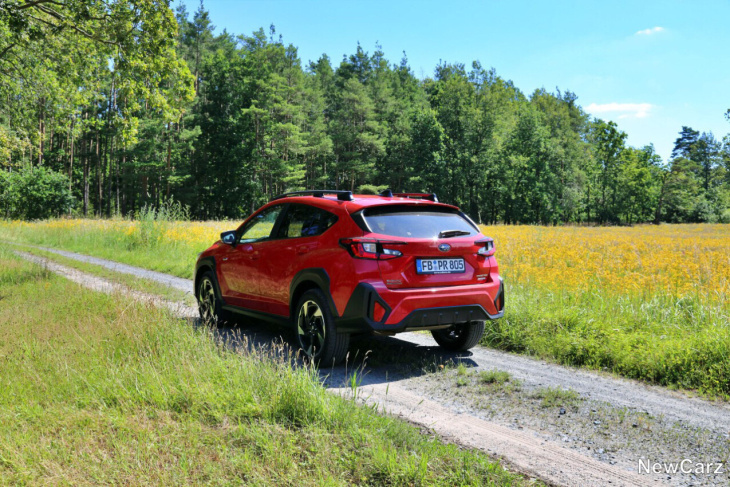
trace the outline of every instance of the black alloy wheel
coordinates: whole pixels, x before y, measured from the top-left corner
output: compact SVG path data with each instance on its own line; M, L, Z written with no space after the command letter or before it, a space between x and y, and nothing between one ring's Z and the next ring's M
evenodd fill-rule
M335 322L324 294L320 289L310 289L303 294L299 300L294 318L296 328L298 345L306 358L320 365L334 365L345 359L348 350L350 337L348 333L337 333Z
M298 341L301 348L308 357L315 359L320 357L325 345L326 328L323 313L318 304L313 300L308 300L301 304L297 322L297 327Z
M232 314L223 310L223 302L217 292L217 288L215 284L215 277L211 271L207 271L202 276L199 281L196 292L196 296L201 322L210 326L219 326L225 323L235 326L237 323Z

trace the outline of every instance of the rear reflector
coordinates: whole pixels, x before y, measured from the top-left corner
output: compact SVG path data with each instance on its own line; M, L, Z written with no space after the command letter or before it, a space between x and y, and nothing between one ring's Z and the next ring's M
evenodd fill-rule
M374 303L373 313L373 317L374 321L379 322L381 322L386 312L385 308L377 302Z
M504 282L500 277L500 285L498 291L497 296L494 301L495 308L497 312L501 312L504 308L505 302L505 297Z

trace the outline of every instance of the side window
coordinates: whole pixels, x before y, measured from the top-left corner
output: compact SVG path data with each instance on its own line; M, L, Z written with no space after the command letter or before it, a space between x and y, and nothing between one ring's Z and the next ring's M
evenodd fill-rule
M261 212L247 223L242 232L239 242L242 243L249 243L264 239L269 238L278 217L282 210L282 205L277 205Z
M288 209L278 233L278 238L293 238L314 236L321 235L337 221L337 217L333 214L324 210L306 205L292 204Z

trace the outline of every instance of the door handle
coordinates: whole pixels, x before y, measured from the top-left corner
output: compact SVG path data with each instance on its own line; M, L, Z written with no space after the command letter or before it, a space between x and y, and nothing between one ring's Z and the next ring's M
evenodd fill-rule
M317 248L318 245L316 243L314 244L309 244L301 245L297 247L297 253L300 254L304 254L309 252Z
M241 251L244 253L245 257L253 260L258 258L258 251L255 251L254 247L250 244L246 244L241 247Z

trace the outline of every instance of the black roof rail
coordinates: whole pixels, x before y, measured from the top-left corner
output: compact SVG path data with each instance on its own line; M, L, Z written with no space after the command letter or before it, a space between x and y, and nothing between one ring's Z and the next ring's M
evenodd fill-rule
M396 197L400 197L429 200L433 202L437 202L439 201L435 193L392 193L392 196Z
M326 195L332 194L336 195L338 200L343 201L352 201L353 199L352 192L343 190L307 190L305 191L300 191L290 192L284 193L274 197L271 201L287 197L296 196L306 196L323 197Z

